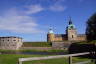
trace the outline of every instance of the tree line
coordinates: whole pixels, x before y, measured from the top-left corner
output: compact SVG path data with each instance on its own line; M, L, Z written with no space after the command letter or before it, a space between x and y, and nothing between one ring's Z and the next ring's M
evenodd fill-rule
M96 40L96 13L94 13L87 21L86 23L87 25L86 31L87 41L91 41Z

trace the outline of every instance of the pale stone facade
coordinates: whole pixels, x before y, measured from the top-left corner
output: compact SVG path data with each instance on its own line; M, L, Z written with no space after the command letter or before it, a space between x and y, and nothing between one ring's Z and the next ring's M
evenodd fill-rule
M52 48L55 49L63 49L67 50L71 44L69 41L64 41L66 42L52 42Z
M77 33L76 29L68 29L68 41L73 41L77 40Z
M66 34L53 34L55 33L51 30L53 29L50 29L47 35L47 41L50 42L54 42L67 41L86 41L86 35L84 34L77 34L77 31L74 25L71 20L70 18L69 23L69 24L66 29Z
M0 49L4 49L7 50L5 49L10 50L17 50L22 46L23 42L22 43L22 38L18 37L11 36L9 37L0 37Z

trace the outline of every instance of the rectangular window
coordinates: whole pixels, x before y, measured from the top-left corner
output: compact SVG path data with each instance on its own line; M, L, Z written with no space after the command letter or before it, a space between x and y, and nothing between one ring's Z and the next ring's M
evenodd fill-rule
M15 41L17 40L12 40Z
M73 34L72 37L73 39Z

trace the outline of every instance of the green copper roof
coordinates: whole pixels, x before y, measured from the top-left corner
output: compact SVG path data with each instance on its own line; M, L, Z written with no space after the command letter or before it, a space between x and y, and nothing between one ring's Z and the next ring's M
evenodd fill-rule
M52 34L54 33L52 29L49 29L49 32L47 33Z
M69 22L68 29L75 29L75 26L72 22L72 21L70 17Z
M75 26L73 24L69 24L68 27L68 29L75 29Z

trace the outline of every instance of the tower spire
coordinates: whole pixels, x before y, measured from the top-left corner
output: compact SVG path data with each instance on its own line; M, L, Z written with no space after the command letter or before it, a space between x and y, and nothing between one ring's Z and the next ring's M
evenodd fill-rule
M72 21L70 16L69 19L69 25L72 24Z

